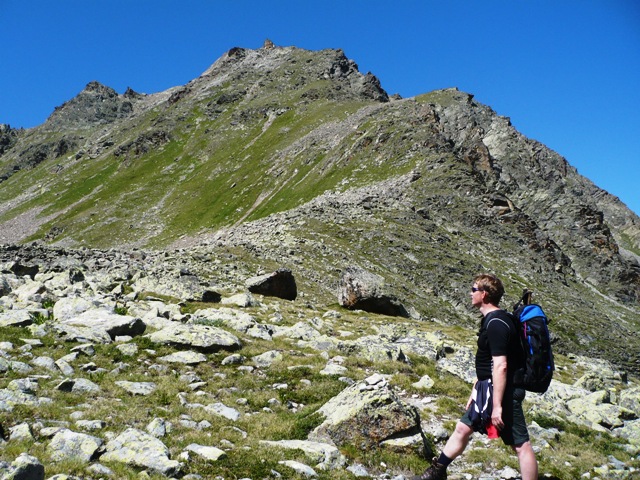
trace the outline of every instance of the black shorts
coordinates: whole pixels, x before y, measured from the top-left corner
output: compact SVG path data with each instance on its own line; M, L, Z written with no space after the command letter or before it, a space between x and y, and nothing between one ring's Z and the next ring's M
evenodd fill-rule
M513 445L518 446L530 440L522 406L522 402L525 397L525 390L520 388L508 388L505 392L503 403L503 413L502 418L504 425L503 429L499 433L504 443L511 446ZM470 419L468 409L459 421L472 428L473 424Z

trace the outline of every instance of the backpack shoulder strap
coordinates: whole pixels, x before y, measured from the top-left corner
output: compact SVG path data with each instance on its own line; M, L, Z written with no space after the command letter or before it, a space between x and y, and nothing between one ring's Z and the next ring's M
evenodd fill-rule
M498 321L502 323L508 327L510 331L514 327L513 316L509 312L502 310L495 310L495 311L488 313L485 318L485 328L488 328L489 324L490 324L494 321Z

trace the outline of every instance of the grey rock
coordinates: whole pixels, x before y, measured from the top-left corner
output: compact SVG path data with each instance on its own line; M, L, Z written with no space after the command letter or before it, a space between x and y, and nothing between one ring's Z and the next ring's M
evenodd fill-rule
M210 446L205 446L193 443L188 445L185 449L196 454L205 459L211 461L216 461L226 456L226 452L216 447Z
M292 469L298 474L308 478L311 477L317 477L317 473L314 469L309 466L297 461L291 460L278 461L279 464L284 465Z
M343 354L352 355L357 355L367 359L373 362L381 362L390 360L394 361L405 362L407 359L401 347L378 335L362 336L359 339L351 341L342 341L338 343L338 348Z
M7 384L7 389L18 392L20 392L31 395L35 395L38 390L39 386L37 380L28 378L23 378L10 381L8 385Z
M221 365L240 365L246 361L246 357L242 355L238 354L233 354L226 357L221 361Z
M226 297L221 299L221 304L226 305L233 305L239 307L245 308L258 306L259 302L255 299L251 293L240 293L230 296L232 297Z
M53 307L53 316L59 321L64 321L76 317L89 310L99 308L104 308L104 305L96 299L75 296L73 297L65 297L57 300Z
M116 381L115 384L119 386L133 395L137 395L148 396L156 390L157 386L154 382L140 382L120 381Z
M238 410L228 407L220 402L212 404L206 405L204 408L206 411L215 415L223 417L233 421L237 421L240 418L241 414Z
M374 274L358 267L351 266L346 268L341 278L338 290L338 300L341 306L353 310L360 310L392 316L409 317L408 311L396 297L388 292L383 278L380 275Z
M419 381L412 384L412 386L416 388L429 390L433 387L435 383L434 380L429 377L429 375L425 375L421 377Z
M34 439L32 431L30 425L27 423L21 423L11 427L9 430L9 437L11 441L33 441Z
M51 372L55 372L59 370L53 358L46 356L41 356L33 359L31 363L34 367L43 368Z
M138 349L137 345L133 344L125 343L126 344L121 344L116 346L116 349L122 353L122 355L127 356L129 357L134 356L138 353Z
M259 443L269 446L277 447L285 449L301 450L309 458L316 464L318 469L332 469L341 468L347 463L346 459L334 445L327 443L302 440L291 440L269 441L264 440Z
M196 365L207 361L207 357L203 353L188 351L180 351L182 352L177 352L158 358L158 360L168 363L173 363L189 365Z
M297 286L293 275L290 269L285 268L281 268L272 273L249 278L244 284L251 293L280 298L288 300L295 300L297 296Z
M640 417L640 387L636 386L624 390L620 392L620 396L619 405L624 408L628 410L633 412L636 416Z
M44 480L45 476L45 469L44 467L37 458L26 453L21 453L8 467L5 471L0 467L0 473L3 473L2 480Z
M238 350L242 345L239 339L233 335L219 328L202 325L186 325L178 324L163 329L148 335L149 339L155 343L172 345L178 347L187 347L196 349L205 353L210 353L222 350Z
M79 420L75 422L78 427L86 431L92 431L101 430L106 427L106 422L99 420Z
M133 337L144 333L146 326L141 319L125 315L120 315L101 309L92 309L84 312L77 316L68 318L55 324L54 329L62 336L69 340L87 341L99 343L109 343L114 340L117 336L123 336L128 335Z
M159 440L149 434L133 428L129 428L106 444L106 452L100 459L105 462L112 461L123 463L136 467L147 468L167 476L178 476L184 467L180 462L170 459L170 453L168 448Z
M284 357L280 351L271 350L255 356L251 358L254 364L254 365L260 368L267 368L273 364L273 363L282 361Z
M148 433L157 438L164 437L167 433L171 431L171 423L166 421L165 419L159 418L155 418L147 425L146 430Z
M8 280L5 275L0 273L0 297L2 297L10 294L12 290L12 289L10 284Z
M26 405L37 406L43 403L49 403L52 401L47 398L42 398L17 391L12 391L8 389L0 389L0 411L12 411L16 405Z
M360 449L365 450L372 448L379 448L384 440L406 436L411 436L420 431L420 417L416 408L401 401L383 378L377 376L373 376L364 381L349 386L338 395L327 402L317 411L326 418L309 436L309 440L330 442L339 447L348 444ZM425 453L428 445L423 441L422 449Z
M73 459L85 462L91 461L98 453L104 442L100 438L86 434L74 432L67 429L63 429L54 435L47 448L53 461L60 461Z
M469 383L473 383L475 379L475 350L465 346L455 346L453 354L448 354L444 357L439 359L436 364L438 368L457 376Z
M0 312L0 326L5 327L25 327L33 324L33 319L31 315L28 310L20 309L11 310Z
M280 327L276 328L273 334L274 338L284 337L292 339L297 339L307 341L317 339L322 336L319 331L314 328L307 322L300 321L290 327Z
M66 379L57 385L56 389L65 392L70 392L82 394L91 393L95 393L100 391L100 386L91 381L83 378L79 378L77 379Z

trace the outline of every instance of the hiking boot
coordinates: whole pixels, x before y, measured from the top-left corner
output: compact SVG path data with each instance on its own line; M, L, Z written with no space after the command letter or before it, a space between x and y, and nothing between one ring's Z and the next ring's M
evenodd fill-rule
M447 476L446 467L438 462L437 457L433 457L432 464L422 475L410 477L410 480L446 480Z

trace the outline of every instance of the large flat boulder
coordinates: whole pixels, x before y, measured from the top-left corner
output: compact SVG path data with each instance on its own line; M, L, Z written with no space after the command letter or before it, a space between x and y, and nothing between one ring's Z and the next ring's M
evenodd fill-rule
M54 330L67 339L88 342L109 343L119 336L129 336L133 337L143 334L146 329L145 323L139 318L126 315L119 315L104 309L91 309L80 314L58 322L53 326Z
M181 348L192 348L205 353L211 353L223 350L231 351L239 349L242 347L240 340L232 334L222 329L213 326L190 324L175 324L148 335L149 339L155 343L170 345Z

